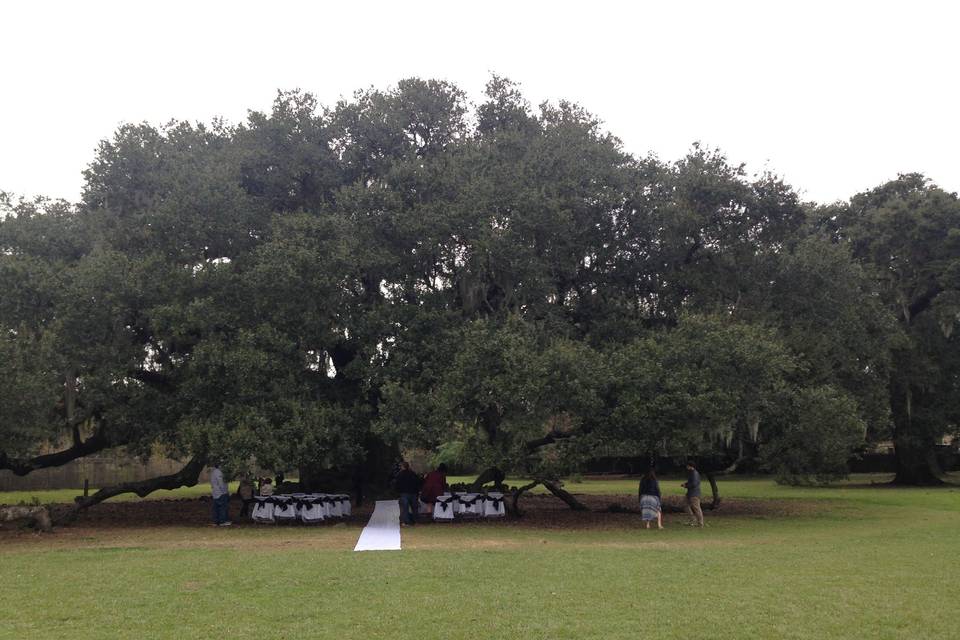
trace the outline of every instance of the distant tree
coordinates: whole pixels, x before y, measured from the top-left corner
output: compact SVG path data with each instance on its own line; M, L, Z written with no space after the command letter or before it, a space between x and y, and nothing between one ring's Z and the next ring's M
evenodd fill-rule
M902 484L935 484L940 482L934 447L936 441L960 422L960 345L956 330L960 315L960 202L955 194L945 192L917 174L906 174L873 190L854 196L848 204L821 211L821 224L851 248L852 254L872 270L885 306L897 320L905 339L893 349L889 393L894 425L893 436L897 459L896 482Z

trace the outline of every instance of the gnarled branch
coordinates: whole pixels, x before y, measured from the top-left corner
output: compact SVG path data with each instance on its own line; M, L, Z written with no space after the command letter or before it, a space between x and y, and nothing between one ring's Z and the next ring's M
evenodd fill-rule
M502 491L503 487L503 483L505 476L504 472L494 466L486 469L481 473L478 476L470 486L470 490L477 492L481 491L483 486L492 481L496 490Z
M574 496L562 488L559 483L548 480L542 480L541 483L546 488L554 495L564 501L573 511L585 511L589 508L574 497Z
M526 492L534 488L541 483L538 479L531 482L518 488L514 488L511 492L511 501L507 505L511 515L518 517L522 516L522 512L519 508L519 501L521 496Z
M126 493L133 493L142 498L157 490L163 489L171 490L186 486L195 486L198 481L200 474L206 465L206 453L194 455L180 471L164 476L160 476L146 480L124 483L101 489L91 496L78 498L73 506L65 513L56 518L55 524L62 524L72 521L83 510L108 499L112 497Z
M12 471L15 475L24 476L35 470L52 467L56 467L114 446L104 435L100 430L84 441L75 441L71 447L63 450L26 459L9 458L5 452L0 452L0 470L7 469Z

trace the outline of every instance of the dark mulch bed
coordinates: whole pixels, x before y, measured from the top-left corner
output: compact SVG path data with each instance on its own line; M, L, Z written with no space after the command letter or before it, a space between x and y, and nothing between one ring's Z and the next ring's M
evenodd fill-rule
M210 526L212 519L212 501L208 498L196 498L192 499L170 499L144 500L101 503L83 511L73 523L78 526L97 528L137 528L145 526ZM334 520L316 526L338 522L365 524L373 509L373 502L352 509L353 513L352 517ZM239 518L241 502L234 497L231 501L229 513L236 525L257 526L247 518ZM53 507L55 511L64 507Z

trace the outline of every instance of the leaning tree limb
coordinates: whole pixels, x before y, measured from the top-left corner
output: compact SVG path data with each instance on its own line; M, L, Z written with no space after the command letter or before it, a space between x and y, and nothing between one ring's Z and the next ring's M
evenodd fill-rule
M722 500L714 473L705 471L704 474L711 486L712 496L712 502L706 507L710 510L715 510L719 508Z
M60 525L73 521L81 511L115 496L127 493L133 493L142 498L157 490L164 489L169 490L196 485L207 460L206 454L195 454L179 472L140 481L124 483L101 489L91 496L76 499L75 504L64 513L55 518L54 524Z
M490 467L480 473L470 486L470 490L477 492L481 491L483 486L492 481L496 490L503 491L503 483L505 476L503 471L496 467Z
M574 497L574 496L562 488L559 483L551 480L542 480L539 482L554 495L559 498L569 506L572 510L579 511L585 511L589 508Z
M523 514L519 507L519 500L524 493L534 488L542 482L539 480L535 480L521 487L513 488L511 491L511 500L507 503L507 508L512 516L519 517L523 515Z
M25 459L11 458L4 452L0 452L0 470L9 470L19 476L24 476L36 470L52 467L57 467L72 461L112 447L114 445L99 431L83 441L75 438L74 444L69 448L56 452Z

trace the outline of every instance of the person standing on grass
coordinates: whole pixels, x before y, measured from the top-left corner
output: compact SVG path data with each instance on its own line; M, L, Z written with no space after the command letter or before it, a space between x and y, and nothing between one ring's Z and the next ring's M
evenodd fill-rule
M645 528L649 529L651 521L656 520L658 529L663 529L662 521L661 494L659 483L656 477L654 469L651 467L641 480L639 491L640 497L641 517L645 524Z
M700 476L694 464L691 460L686 466L688 474L687 482L682 485L686 490L686 505L685 510L691 518L689 525L692 526L704 527L704 521L700 503L701 493L701 485Z
M232 524L229 520L229 490L222 471L219 466L219 463L214 463L210 478L213 507L213 515L214 525L219 526L229 526Z
M400 510L400 518L402 526L411 525L415 523L418 510L418 494L420 486L420 478L411 470L408 461L403 461L395 482L396 489L399 494Z
M420 498L423 502L431 505L431 511L434 506L438 497L446 490L447 485L446 480L447 467L443 462L435 470L430 472L425 476L420 493Z

